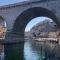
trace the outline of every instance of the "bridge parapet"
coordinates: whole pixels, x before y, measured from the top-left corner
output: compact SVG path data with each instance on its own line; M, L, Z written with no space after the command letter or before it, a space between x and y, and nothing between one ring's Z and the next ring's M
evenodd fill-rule
M58 1L56 0L28 0L30 1L26 1L17 3L7 5L1 6L0 5L0 10L9 9L9 8L13 8L21 6L30 4L34 3L38 3L39 1L39 3L52 1Z

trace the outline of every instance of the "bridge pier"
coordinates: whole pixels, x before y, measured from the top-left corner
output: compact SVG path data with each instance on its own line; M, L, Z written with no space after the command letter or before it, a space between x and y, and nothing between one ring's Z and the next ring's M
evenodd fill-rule
M24 52L24 40L23 39L25 38L20 38L20 39L18 38L22 36L20 34L20 36L16 34L17 35L13 34L8 34L8 36L6 36L6 38L4 42L4 47L5 59L3 60L24 60L24 54L23 56Z
M24 34L20 34L8 32L6 35L6 39L5 37L4 43L15 43L24 42Z

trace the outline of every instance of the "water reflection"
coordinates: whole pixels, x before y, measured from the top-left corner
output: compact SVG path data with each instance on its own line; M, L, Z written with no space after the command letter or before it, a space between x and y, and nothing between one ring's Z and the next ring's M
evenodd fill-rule
M32 46L32 42L28 41L26 43L25 41L24 48L24 54L25 60L41 60L45 57L44 56L42 51L35 50L34 48L35 48L33 44ZM41 50L41 48L39 46L38 48ZM41 54L42 54L42 55L41 56Z
M36 60L36 57L38 57L36 53L31 53L34 51L31 50L31 46L29 42L26 42L24 46L24 54L25 60ZM33 57L33 58L32 59L32 57Z
M0 44L0 60L4 60L4 45L2 44Z
M49 43L51 42L46 43L46 42L32 41L26 41L24 45L24 56L25 60L60 60L60 46L58 44L54 43Z
M22 42L19 43L15 44L17 43L13 44L6 44L4 45L5 51L4 50L5 54L5 59L3 60L60 60L60 45L59 45L55 43L49 43L51 42L47 43L45 42L33 41L30 40L26 41L24 42L26 43Z
M24 44L25 43L20 42L22 43L15 44L17 43L13 44L15 43L10 44L6 44L4 45L5 51L5 60L24 60L23 56Z

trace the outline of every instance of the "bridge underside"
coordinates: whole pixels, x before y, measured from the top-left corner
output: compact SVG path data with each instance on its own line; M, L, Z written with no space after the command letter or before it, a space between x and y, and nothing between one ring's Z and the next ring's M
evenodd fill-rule
M13 28L13 32L20 34L23 34L21 35L23 38L25 29L26 26L29 22L30 21L34 18L44 16L42 17L46 17L51 18L59 27L60 23L59 23L57 18L54 14L54 13L44 8L38 7L33 7L35 8L31 8L27 10L22 13L20 13L22 14L18 16L16 20Z

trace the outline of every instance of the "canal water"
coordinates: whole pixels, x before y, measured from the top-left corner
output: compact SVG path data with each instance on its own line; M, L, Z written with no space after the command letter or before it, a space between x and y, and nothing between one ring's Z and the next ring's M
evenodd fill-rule
M43 60L45 58L44 53L42 50L42 46L35 45L37 44L30 41L26 41L24 45L24 56L25 60Z
M29 40L25 42L24 45L24 56L25 60L56 60L57 59L56 56L56 52L58 48L58 43L57 45L54 41L54 43L48 42L42 42L36 41L32 40L34 41L29 41ZM57 51L57 53L58 53L58 52ZM60 55L60 54L59 53L59 55Z
M33 40L27 40L27 41L16 44L8 44L4 45L4 50L5 48L4 52L5 56L4 54L5 57L4 60L60 60L60 49L59 45L54 42L53 43L49 42L48 43L46 42L33 41L35 40L31 41Z

